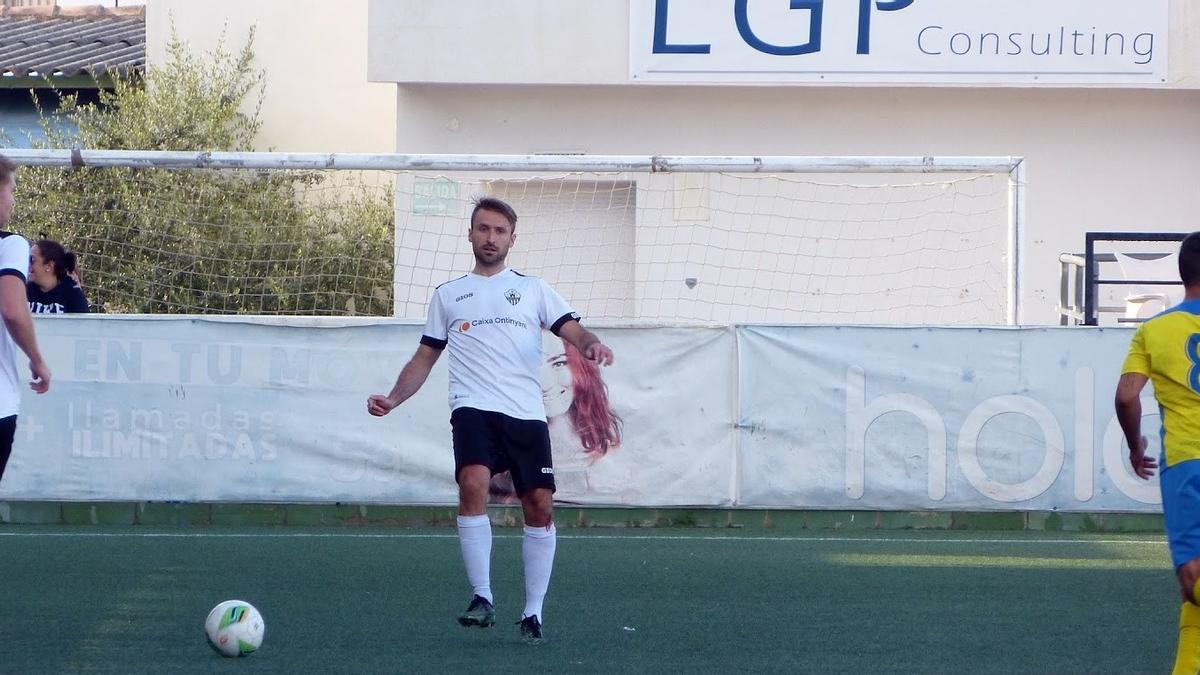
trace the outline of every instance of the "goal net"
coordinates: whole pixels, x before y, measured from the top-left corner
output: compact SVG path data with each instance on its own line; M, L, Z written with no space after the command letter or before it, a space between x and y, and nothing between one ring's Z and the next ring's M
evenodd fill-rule
M465 235L473 198L490 194L509 201L518 212L517 241L508 258L512 268L548 279L588 320L609 323L722 324L734 323L1005 324L1014 314L1017 214L1013 165L994 162L954 163L951 171L855 163L853 173L799 164L805 170L749 172L727 162L677 162L686 170L547 170L517 161L460 161L431 169L364 170L373 163L360 161L354 171L317 168L292 158L273 168L164 168L145 161L128 166L30 167L21 173L15 229L33 240L46 235L77 251L89 298L106 312L375 315L422 319L434 286L469 271L474 261ZM271 165L268 152L255 163Z

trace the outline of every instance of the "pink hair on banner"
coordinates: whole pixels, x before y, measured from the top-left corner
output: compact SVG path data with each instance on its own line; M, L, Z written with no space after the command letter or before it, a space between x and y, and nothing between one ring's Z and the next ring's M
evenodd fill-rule
M607 387L601 376L599 365L584 357L573 345L564 340L563 345L573 384L573 401L569 413L574 429L581 441L586 454L592 460L602 458L611 448L621 443L621 420L613 411L609 403Z

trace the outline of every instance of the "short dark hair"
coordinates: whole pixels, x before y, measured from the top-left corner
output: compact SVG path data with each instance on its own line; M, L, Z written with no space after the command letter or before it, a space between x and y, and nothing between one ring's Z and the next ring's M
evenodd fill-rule
M0 154L0 183L4 183L12 180L15 176L18 166L15 162Z
M1181 244L1178 261L1180 277L1185 287L1200 285L1200 232L1193 232L1183 239Z
M472 228L475 216L480 210L489 210L500 214L504 216L515 231L515 229L518 218L516 213L512 206L500 199L495 197L482 197L474 200L474 208L471 214L470 221Z

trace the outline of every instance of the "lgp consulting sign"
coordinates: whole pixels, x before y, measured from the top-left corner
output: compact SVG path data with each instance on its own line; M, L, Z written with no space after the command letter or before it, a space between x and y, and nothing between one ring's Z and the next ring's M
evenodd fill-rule
M633 82L674 83L812 83L1016 85L1159 85L1167 80L1168 0L841 0L630 0L630 77Z

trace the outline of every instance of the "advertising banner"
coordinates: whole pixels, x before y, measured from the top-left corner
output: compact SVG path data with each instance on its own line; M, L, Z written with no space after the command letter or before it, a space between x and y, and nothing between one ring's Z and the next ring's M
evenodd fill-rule
M759 506L867 509L1130 511L1157 511L1160 503L1157 480L1144 481L1133 476L1111 402L1131 332L1127 330L819 327L744 327L739 331L740 393L738 504ZM1144 395L1144 432L1157 456L1159 419L1149 386Z
M0 499L230 501L449 504L457 502L445 359L440 360L418 393L382 419L366 413L367 396L387 392L418 345L422 326L387 323L324 327L197 319L153 319L62 316L37 321L39 338L54 375L51 393L24 396L13 455L0 488ZM731 505L735 384L732 329L599 331L617 353L617 363L603 371L564 349L563 342L546 332L542 381L561 501L584 504L647 505L666 504ZM495 502L511 501L500 476L494 485Z
M630 0L630 79L634 82L669 83L759 83L967 85L1090 85L1157 86L1167 81L1168 0L927 0Z
M541 380L559 503L588 505L913 510L1158 511L1158 483L1133 477L1111 402L1129 337L1129 329L892 328L817 326L741 326L734 328L597 328L617 356L612 367L598 368L550 333L544 333ZM422 326L387 322L326 327L231 320L59 317L38 320L39 338L55 376L50 394L24 396L11 462L0 485L0 499L456 504L446 360L441 358L418 393L382 419L366 413L367 395L388 392L418 344ZM1159 415L1146 389L1144 431L1157 455ZM493 503L516 503L512 481L502 472L492 482Z

